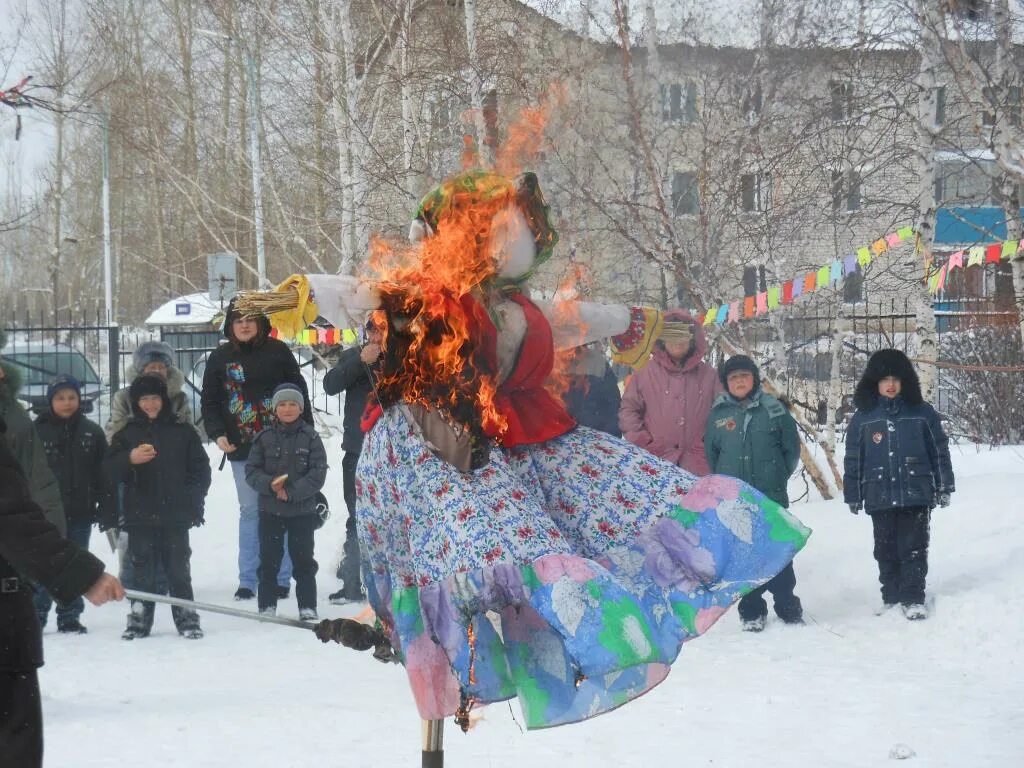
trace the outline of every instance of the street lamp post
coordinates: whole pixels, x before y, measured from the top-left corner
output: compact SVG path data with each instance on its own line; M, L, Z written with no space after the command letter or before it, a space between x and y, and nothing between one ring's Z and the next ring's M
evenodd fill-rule
M259 98L255 58L248 44L224 34L196 27L196 33L230 42L237 42L242 49L245 57L247 81L247 99L249 110L250 156L252 174L253 208L259 288L266 289L270 284L267 278L264 239L260 149L258 123Z

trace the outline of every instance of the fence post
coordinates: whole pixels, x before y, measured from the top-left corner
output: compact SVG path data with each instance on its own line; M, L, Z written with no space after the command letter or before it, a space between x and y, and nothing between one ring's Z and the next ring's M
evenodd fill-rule
M120 330L118 325L107 327L108 339L108 365L109 371L110 393L112 395L120 389Z

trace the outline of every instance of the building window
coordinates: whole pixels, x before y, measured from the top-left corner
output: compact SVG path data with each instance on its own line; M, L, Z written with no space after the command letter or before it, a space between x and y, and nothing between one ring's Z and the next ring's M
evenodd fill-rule
M995 89L989 86L982 87L982 125L988 127L994 126L996 122L996 113L997 97Z
M771 173L759 173L757 174L746 174L741 176L741 185L742 209L746 212L764 212L770 209L771 201Z
M743 272L743 279L744 297L748 297L755 296L759 292L767 290L765 266L760 266L745 266Z
M947 0L947 5L949 13L962 20L969 21L982 21L988 18L989 14L989 2L986 0Z
M677 172L673 173L671 180L671 191L672 209L675 216L697 214L699 207L699 196L696 173L692 172Z
M937 162L935 173L935 199L937 204L978 205L995 205L999 197L998 175L993 161L965 158Z
M846 276L843 281L843 301L846 303L856 303L864 300L864 274L859 268L858 270Z
M853 83L848 81L833 81L829 83L831 98L831 117L834 122L841 122L852 119L854 115L854 94Z
M763 91L760 82L754 82L749 88L744 95L742 107L743 114L751 121L755 120L761 114L763 107Z
M661 110L663 122L681 122L687 124L695 122L697 118L696 99L696 85L690 81L684 84L675 83L661 86Z
M940 126L945 125L946 113L946 107L947 91L946 86L940 86L936 89L935 118L935 125Z
M834 213L849 212L860 210L862 203L862 196L861 189L862 183L860 171L856 170L845 171L833 170L831 176L832 209Z

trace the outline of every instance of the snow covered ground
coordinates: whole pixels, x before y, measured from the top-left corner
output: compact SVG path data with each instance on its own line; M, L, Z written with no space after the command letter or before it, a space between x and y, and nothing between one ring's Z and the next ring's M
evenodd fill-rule
M861 768L892 765L890 753L901 744L916 752L909 765L925 768L1000 768L1024 765L1024 671L1018 651L1024 636L1023 448L953 450L958 489L951 508L934 513L929 592L936 597L935 615L926 622L909 623L897 611L878 618L872 613L879 601L869 519L852 516L840 501L800 503L793 510L816 531L797 561L798 588L808 619L807 627L787 627L773 620L761 636L741 633L733 611L708 633L685 647L667 682L639 701L583 724L530 733L520 730L518 705L492 705L468 736L446 725L446 766L481 768L516 765L568 768L654 765ZM407 768L419 765L420 723L402 670L334 645L322 646L310 632L208 614L202 618L206 639L188 642L175 634L168 606L158 606L153 637L128 643L120 639L126 605L86 609L87 636L55 635L53 618L45 637L47 664L41 672L46 722L46 765L55 768L97 766L191 766ZM205 527L193 533L193 573L197 600L234 605L237 518L230 472L215 472ZM329 606L344 519L340 488L340 458L335 458L329 491L335 515L317 535L321 616L353 615L357 609ZM92 550L114 566L103 536L95 535ZM293 599L279 607L283 615L297 615Z

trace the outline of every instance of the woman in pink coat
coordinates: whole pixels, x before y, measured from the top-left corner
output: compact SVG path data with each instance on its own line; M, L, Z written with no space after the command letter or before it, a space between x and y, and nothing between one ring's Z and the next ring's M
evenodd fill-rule
M663 459L699 476L708 475L710 470L704 454L703 437L708 415L721 387L716 370L703 361L708 347L702 328L687 311L668 310L664 316L666 321L689 321L694 332L690 341L657 341L649 363L629 380L622 399L619 414L619 423L624 438Z

